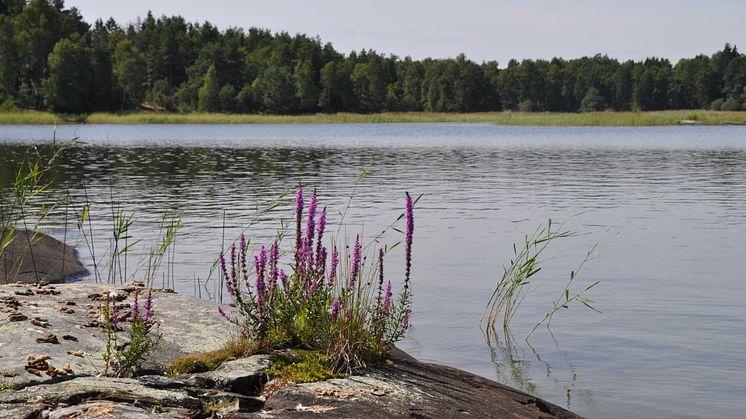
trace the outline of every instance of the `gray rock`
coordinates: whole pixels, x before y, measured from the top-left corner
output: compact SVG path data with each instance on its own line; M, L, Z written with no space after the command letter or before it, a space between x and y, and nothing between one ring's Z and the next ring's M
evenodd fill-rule
M42 405L14 405L4 404L0 403L0 419L28 419L37 418L38 412L42 409Z
M324 416L351 418L382 418L405 417L434 418L466 416L473 418L578 418L578 416L560 407L490 380L459 370L442 366L402 360L398 360L392 365L369 371L363 375L314 383L295 385L281 389L268 398L263 409L262 416L276 418L299 418Z
M80 263L77 252L74 248L62 242L43 233L18 230L10 244L5 250L0 261L0 283L18 282L33 283L44 281L51 283L60 283L70 279L88 274L87 269Z
M147 387L135 379L100 377L80 377L68 381L63 384L45 384L28 387L21 390L0 392L0 404L24 404L37 401L42 401L47 404L54 405L60 404L73 405L85 400L98 399L131 403L135 402L147 406L183 407L189 409L201 408L201 401L182 392L167 390L155 389Z
M137 378L142 384L148 387L162 389L172 389L183 388L187 386L186 382L159 375L145 375L137 377Z
M187 377L185 381L194 386L206 388L217 388L245 395L259 395L262 385L267 381L266 372L271 365L270 355L254 355L249 357L226 362L215 370L203 373L193 374Z
M71 418L82 419L97 419L103 417L125 417L130 419L177 418L188 418L192 417L187 409L171 408L152 408L146 409L122 403L116 403L108 401L93 401L78 405L50 410L44 412L44 417L51 419L67 419Z
M97 324L102 301L94 299L120 287L86 283L71 283L51 286L35 287L12 285L0 285L0 384L12 385L16 388L39 384L68 380L75 377L97 375L104 371L102 352L105 346L105 334ZM148 359L154 370L168 365L179 355L217 350L229 340L225 322L210 303L171 293L153 292L155 316L162 338ZM26 369L28 356L49 355L48 364L58 368L69 365L71 373L52 377L42 370L36 375ZM59 344L37 342L37 338L43 338L52 333L58 338ZM133 294L122 293L125 298L118 304L131 304L134 298ZM13 312L22 315L26 320L10 321ZM142 290L141 303L145 296Z

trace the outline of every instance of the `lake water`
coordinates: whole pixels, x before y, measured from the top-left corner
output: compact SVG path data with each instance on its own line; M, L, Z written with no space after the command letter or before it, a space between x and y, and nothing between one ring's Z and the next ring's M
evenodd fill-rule
M57 140L78 136L83 143L63 156L58 169L55 193L60 200L68 193L78 204L86 193L93 204L93 236L104 248L110 234L111 200L136 214L132 237L145 239L135 249L145 252L165 209L177 210L184 221L175 248L175 260L160 270L173 273L175 288L183 293L216 299L216 275L209 272L218 252L256 217L256 209L270 205L277 196L301 182L318 190L321 202L329 207L331 227L336 230L359 173L368 166L370 171L357 190L340 235L350 237L362 230L370 239L402 213L404 191L424 195L416 207L413 279L414 297L413 328L401 347L421 360L448 364L514 386L591 417L743 417L746 400L746 127L648 127L644 128L506 127L477 124L354 125L66 126L56 128ZM513 346L488 347L480 330L479 319L505 263L510 260L513 245L550 218L579 234L553 244L529 294L512 323ZM552 334L540 327L527 344L524 338L557 299L571 272L598 241L597 253L576 278L577 290L601 279L590 295L605 314L599 315L578 304L560 312L553 321ZM48 144L54 133L50 126L0 126L0 181L6 184L26 146ZM271 241L282 219L289 220L292 197L286 197L274 212L262 215L247 231L254 244ZM401 246L388 258L387 275L402 277ZM47 221L48 230L61 237L65 218L58 215ZM72 231L66 239L77 242L88 264L92 261L80 239ZM402 235L391 229L381 240L394 244ZM129 255L130 275L138 258Z

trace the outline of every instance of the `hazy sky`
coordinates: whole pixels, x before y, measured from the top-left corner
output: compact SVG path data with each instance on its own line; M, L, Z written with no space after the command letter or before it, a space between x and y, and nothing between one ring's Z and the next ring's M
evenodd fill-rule
M600 53L621 59L643 59L648 56L666 57L673 60L702 53L712 54L727 42L746 48L746 0L621 0L617 1L597 0L492 0L382 0L359 2L348 0L280 0L264 1L218 0L197 1L171 0L67 0L65 5L78 7L88 22L112 16L121 23L132 22L150 10L157 16L178 14L190 21L209 21L223 29L230 26L248 28L252 26L322 37L322 42L331 42L337 50L347 53L352 50L371 49L384 53L416 58L433 57L452 57L462 52L475 61L498 60L502 68L509 58L549 58L556 56L571 58Z

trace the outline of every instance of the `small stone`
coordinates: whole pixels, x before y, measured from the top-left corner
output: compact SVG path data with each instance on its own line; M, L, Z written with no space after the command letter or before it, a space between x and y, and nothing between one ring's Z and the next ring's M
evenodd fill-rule
M39 343L47 343L58 344L60 343L56 335L52 334L48 334L47 336L40 338L36 338L36 342Z
M64 340L74 341L76 342L78 341L77 337L70 335L63 335L62 338Z
M68 355L79 357L82 358L84 357L83 353L79 351L69 350L67 352Z
M46 320L39 317L34 317L31 321L32 324L39 327L46 328L49 326L49 322Z
M10 321L23 321L28 320L28 317L23 314L19 312L14 312L10 314L9 315L8 317Z

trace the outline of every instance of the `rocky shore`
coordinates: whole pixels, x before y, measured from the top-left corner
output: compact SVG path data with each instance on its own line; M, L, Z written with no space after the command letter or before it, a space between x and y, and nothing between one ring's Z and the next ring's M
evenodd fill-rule
M104 377L103 351L106 337L101 325L101 306L109 293L115 292L119 304L125 309L133 302L135 293L145 294L141 282L116 286L89 283L39 284L17 282L0 286L0 419L129 417L134 418L201 418L214 417L237 418L261 417L274 418L335 417L343 418L442 417L578 418L574 414L558 406L487 379L449 367L419 362L395 349L393 363L360 371L346 378L303 384L268 382L267 371L273 361L271 356L263 354L227 361L213 371L168 377L165 370L179 356L218 350L231 339L230 330L212 303L176 294L166 289L153 289L153 300L161 339L135 378ZM64 245L53 252L71 250ZM22 280L29 281L32 276L22 276Z

